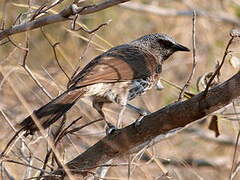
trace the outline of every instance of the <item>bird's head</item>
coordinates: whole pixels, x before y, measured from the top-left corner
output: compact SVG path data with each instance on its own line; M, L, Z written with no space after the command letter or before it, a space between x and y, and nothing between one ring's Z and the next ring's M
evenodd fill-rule
M135 40L129 43L132 45L140 47L148 51L158 58L162 63L164 61L175 52L178 51L190 51L188 48L176 42L175 40L168 36L164 34L156 33L157 34L152 34L146 35Z

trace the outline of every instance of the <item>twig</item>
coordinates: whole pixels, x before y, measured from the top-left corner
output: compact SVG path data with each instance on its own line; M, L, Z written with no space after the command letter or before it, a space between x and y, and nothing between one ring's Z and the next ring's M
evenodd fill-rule
M101 27L106 26L112 21L110 20L109 20L106 22L99 25L95 28L91 30L86 29L82 27L76 28L76 23L78 16L79 15L76 15L73 21L71 30L76 31L82 30L83 31L87 33L91 34L99 30Z
M79 72L80 67L81 69L80 65L81 64L79 64L73 73L71 77L69 82L67 84L67 88L69 88L73 82L72 81L77 73L78 72ZM87 45L83 50L81 54L80 59L84 59L83 58L87 50L90 45L93 35L91 37L90 35L89 41L88 39Z
M40 168L38 168L34 166L24 163L9 159L5 159L1 161L4 162L13 163L21 165L28 167L30 167L34 169L42 172L43 170L44 173L51 174L51 173Z
M230 180L233 180L235 176L236 176L240 169L240 162L238 162L235 167L234 169L231 169Z
M2 163L0 163L1 173L1 179L5 179L3 175L3 172L5 174L7 178L5 178L11 180L15 180L15 179L9 172L5 167L3 167Z
M43 5L40 6L35 12L29 21L33 21L36 17L46 11L41 11L47 6L45 4L47 3L45 2L44 1Z
M28 74L31 78L37 85L46 95L49 99L52 99L52 97L48 92L37 79L31 71L26 64L27 58L29 51L28 47L29 45L28 35L26 35L26 49L23 57L23 61L22 66L24 69Z
M6 12L7 0L4 0L2 4L2 9L1 7L2 16L1 21L0 24L1 22L0 26L0 30L3 30L5 26L5 18Z
M79 118L71 123L71 124L64 129L62 131L63 125L63 124L62 122L60 128L58 128L58 130L55 134L53 138L54 140L54 146L55 148L57 144L60 140L61 135L76 122L80 119L81 119L81 117ZM51 148L47 153L45 157L44 164L42 168L43 169L45 169L49 158L52 152L53 152ZM59 167L61 167L60 163L57 161L59 161L54 154L54 159L55 159ZM39 177L43 176L43 172L41 172L39 176ZM66 118L66 116L63 117Z
M103 119L101 118L96 120L95 120L85 124L79 127L77 127L71 130L67 131L66 130L66 134L71 134L80 130L86 127L99 121L103 121Z
M235 167L234 169L235 162L237 151L238 144L240 136L240 131L239 129L237 136L236 143L235 144L233 157L231 170L230 177L229 179L232 180L236 174L236 170L239 169L237 167L240 165L236 165L236 169Z
M59 42L53 44L50 40L46 34L43 30L43 28L41 28L41 31L44 37L48 42L51 47L52 47L55 59L59 67L64 74L70 82L70 78L64 70L59 61L57 55L56 50L56 46L60 44Z
M7 40L0 43L0 46L4 45L10 42L8 39Z
M177 85L170 81L162 78L160 80L169 85L180 91L181 91L182 88L178 85ZM194 96L195 94L191 92L187 91L184 92L184 97L186 98L190 98Z
M9 42L14 46L22 50L26 51L30 50L27 48L25 48L18 45L12 40L11 41L10 37L7 37L8 41Z
M230 33L231 38L230 39L226 47L222 60L220 64L215 71L208 82L204 91L204 97L206 97L206 96L214 78L219 74L222 67L224 63L226 58L230 51L229 52L229 48L233 41L235 37L240 37L239 32L237 29L233 29Z
M56 6L65 0L56 0L58 1L54 1L51 5L48 6L44 4L47 4L47 2L46 2L36 10L34 15L32 17L30 21L34 20L38 15L46 13L48 10Z
M57 130L53 135L53 140L55 140L59 134L60 134L63 127L66 121L66 115L64 115L60 124L60 125ZM44 169L47 167L47 163L52 151L52 149L50 149L47 153L45 157L45 160L44 160L42 169L46 170ZM43 173L42 171L39 175L40 178L43 174ZM56 160L58 164L58 160L56 158Z
M196 39L195 32L196 26L195 28L196 20L196 13L197 12L193 11L192 24L192 40L193 52L192 57L193 55L193 61L192 70L188 79L186 83L182 89L179 95L178 101L179 101L184 97L182 96L186 93L185 92L191 83L192 77L193 79L194 71L195 73L197 63L196 58Z
M80 117L73 121L65 128L59 133L55 140L55 147L57 144L67 133L66 133L69 128L79 121L82 117L81 115Z
M4 149L0 154L0 159L5 156L5 154L7 151L9 147L16 138L16 137L20 135L18 134L22 132L24 128L22 128L16 132L15 133L14 135L7 144Z
M33 113L32 118L33 120L40 132L45 138L44 138L47 142L49 146L53 149L54 152L60 160L60 156L59 153L56 148L55 149L53 143L50 138L46 137L46 132L41 125L37 119L34 115ZM8 80L9 86L10 86L20 101L22 102L23 106L25 106L28 111L29 112L30 112L31 114L32 110L20 92L15 88L15 84L9 79ZM65 170L69 178L70 179L72 180L73 178L72 176L66 167L63 163L64 162L60 162L62 163L62 166ZM2 67L0 65L0 72L2 71Z
M59 166L57 167L62 167L61 162L58 161L60 161L57 157L52 148L50 148L50 149L47 153L45 157L44 163L42 169L44 169L44 171L47 166L48 161L51 154L52 153L53 153L52 158L52 165L53 167L53 162L57 162L55 163ZM66 115L64 115L62 119L61 123L57 130L53 135L53 141L56 141L57 136L58 137L62 130L66 121ZM39 177L43 176L43 172L42 171L39 175ZM54 143L54 148L56 148L56 143Z

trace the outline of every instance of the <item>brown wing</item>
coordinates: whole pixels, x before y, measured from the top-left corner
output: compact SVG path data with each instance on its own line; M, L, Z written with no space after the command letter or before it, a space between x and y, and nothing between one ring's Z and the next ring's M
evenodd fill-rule
M105 83L125 81L149 77L156 72L157 66L158 64L156 58L152 54L137 47L132 46L128 45L123 45L114 48L93 59L90 63L86 65L84 69L76 75L74 77L70 82L70 86L85 86L93 84L107 82Z

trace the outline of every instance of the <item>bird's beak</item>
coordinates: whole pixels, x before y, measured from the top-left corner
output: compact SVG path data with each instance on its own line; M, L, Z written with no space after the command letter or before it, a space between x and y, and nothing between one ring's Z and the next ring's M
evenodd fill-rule
M176 44L174 47L176 51L190 51L190 49L180 44Z

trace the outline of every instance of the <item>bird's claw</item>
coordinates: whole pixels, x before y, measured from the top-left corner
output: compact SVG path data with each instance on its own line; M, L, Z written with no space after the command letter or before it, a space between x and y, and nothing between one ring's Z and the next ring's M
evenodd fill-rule
M141 115L135 122L134 125L136 129L139 125L140 126L142 120L144 116Z
M106 135L112 134L113 132L117 130L117 128L113 125L111 123L107 122L106 133Z

